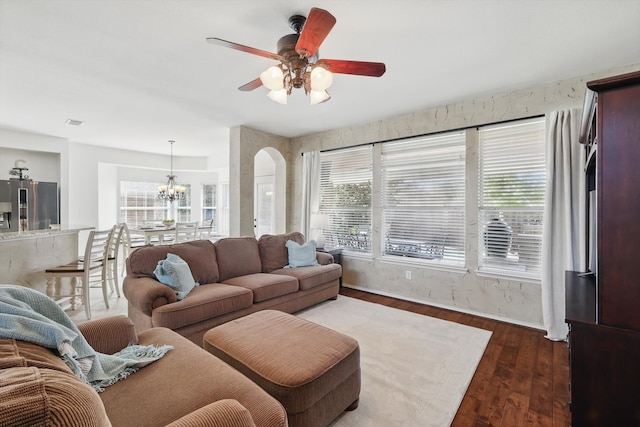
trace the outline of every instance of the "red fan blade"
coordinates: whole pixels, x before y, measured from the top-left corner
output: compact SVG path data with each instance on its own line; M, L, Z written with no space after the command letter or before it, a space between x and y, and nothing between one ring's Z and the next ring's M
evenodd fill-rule
M324 40L337 21L335 17L325 10L317 8L312 8L306 20L302 31L295 47L296 52L301 55L308 58L313 57Z
M225 47L260 56L281 61L286 60L282 56L255 48L239 44L214 37L210 37L206 39L209 43Z
M238 90L243 91L251 91L261 86L262 86L262 82L260 78L256 78L256 79L249 82L244 85L239 87Z
M386 67L384 63L372 62L366 62L345 60L325 59L320 59L316 63L326 65L329 70L333 73L358 75L376 77L382 76L386 72Z

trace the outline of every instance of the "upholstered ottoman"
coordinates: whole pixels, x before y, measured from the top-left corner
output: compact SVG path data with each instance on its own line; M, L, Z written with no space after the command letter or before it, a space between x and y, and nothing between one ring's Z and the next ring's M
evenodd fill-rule
M360 390L360 358L358 342L352 338L327 328L289 314L273 310L263 310L218 326L205 333L203 345L206 350L228 363L249 378L282 403L286 410L290 427L322 427L327 425L345 410L352 410L357 408Z

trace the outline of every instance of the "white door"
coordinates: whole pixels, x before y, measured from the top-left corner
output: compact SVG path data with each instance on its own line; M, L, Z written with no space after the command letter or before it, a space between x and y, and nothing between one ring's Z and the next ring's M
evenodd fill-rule
M258 238L264 234L274 234L274 198L273 183L269 182L263 183L256 183L255 193L254 210L256 216L254 220L255 237Z

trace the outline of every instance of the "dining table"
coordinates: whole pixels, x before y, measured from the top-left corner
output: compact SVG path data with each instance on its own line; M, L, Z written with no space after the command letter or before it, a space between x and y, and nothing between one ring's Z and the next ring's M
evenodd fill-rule
M144 243L147 245L157 245L173 243L175 239L175 225L170 225L159 224L155 225L143 225L130 228L133 239L135 234L136 235L144 236ZM196 236L200 236L203 232L208 234L208 238L212 237L210 235L211 227L207 226L198 226L196 232Z

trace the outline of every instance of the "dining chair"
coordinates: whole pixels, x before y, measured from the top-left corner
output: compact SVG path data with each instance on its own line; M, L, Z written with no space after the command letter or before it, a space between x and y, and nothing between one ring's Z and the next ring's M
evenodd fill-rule
M118 264L120 261L120 251L122 244L124 229L124 224L115 224L113 227L108 249L107 266L107 279L112 292L115 290L118 297L120 297L119 275L118 268Z
M87 319L91 319L90 297L91 279L92 274L100 274L99 281L106 307L109 308L107 293L107 268L110 244L113 232L113 228L105 230L91 230L87 239L84 256L70 263L45 270L47 285L46 293L50 297L60 302L68 298L70 301L72 310L76 309L77 298L81 297L81 302L84 306ZM67 277L71 278L71 288L69 294L61 294L61 279Z
M198 230L198 238L203 240L210 239L214 236L215 232L214 231L214 219L209 219L207 220L203 220L201 225Z
M198 228L198 222L177 222L175 226L175 235L174 242L179 243L189 241L196 240L197 236Z
M120 237L121 254L120 259L121 263L121 267L120 276L124 275L126 268L126 260L130 255L132 250L138 247L145 246L147 245L144 235L132 233L127 224L128 223L118 223L122 228L121 239Z

